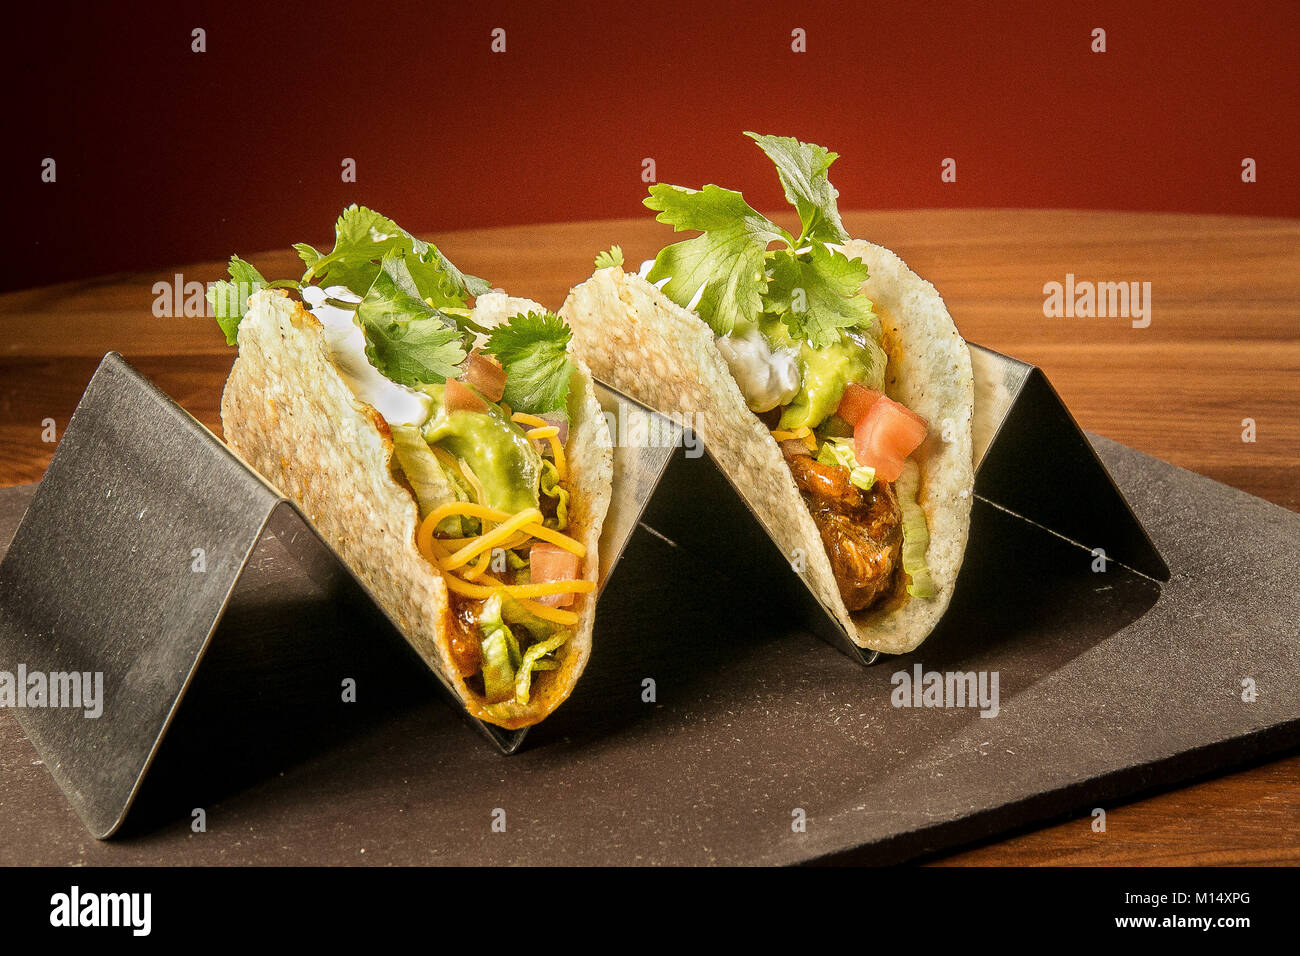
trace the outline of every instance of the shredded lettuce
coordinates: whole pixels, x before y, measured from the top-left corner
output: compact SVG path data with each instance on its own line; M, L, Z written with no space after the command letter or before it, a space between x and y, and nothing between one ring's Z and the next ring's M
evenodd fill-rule
M549 655L569 640L570 632L533 614L520 601L499 590L485 602L479 620L482 635L481 646L481 666L486 698L490 704L511 700L520 705L529 703L533 672L557 669L561 664ZM521 654L519 643L509 625L525 628L536 641Z
M561 634L550 639L533 644L525 652L515 679L515 701L520 704L528 704L530 697L531 681L533 671L551 670L559 668L559 662L552 659L544 659L546 655L559 648L568 638L568 634Z
M547 518L544 523L548 526L563 531L567 526L569 493L560 485L558 470L553 462L549 459L543 457L540 481L540 492L548 497L557 498L555 519Z
M520 658L518 645L509 628L501 626L493 629L484 636L481 643L481 671L484 683L485 697L489 702L498 702L513 698L515 689L515 661Z
M415 493L421 519L436 508L449 502L471 500L463 477L450 469L437 455L422 436L419 426L395 425L390 427L393 437L394 451L402 471ZM476 532L477 520L454 514L440 522L435 531L448 536L459 537Z
M873 486L875 479L875 471L873 467L859 465L856 459L852 440L832 438L823 443L815 460L822 464L845 467L850 471L850 483L862 490L868 490Z
M391 425L395 454L403 472L415 493L421 518L426 516L437 507L461 499L436 456L421 435L419 427L410 425Z
M501 596L495 593L485 604L480 615L479 624L481 631L481 671L484 683L486 699L490 702L498 702L512 698L515 694L516 670L523 661L518 642L501 617Z
M546 620L534 614L519 600L504 592L498 592L501 599L501 619L512 625L525 627L536 640L547 640L563 632L567 637L567 631L558 624Z
M902 527L903 537L902 558L904 571L911 580L906 589L911 596L927 599L935 597L937 593L926 562L929 537L925 514L917 500L919 485L919 470L915 461L910 459L905 462L904 469L895 486L902 514Z

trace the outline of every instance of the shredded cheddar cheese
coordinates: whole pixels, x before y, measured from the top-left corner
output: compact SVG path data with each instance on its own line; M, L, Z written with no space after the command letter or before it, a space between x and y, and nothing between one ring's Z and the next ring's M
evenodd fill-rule
M554 462L559 480L564 481L567 477L567 466L563 448L561 444L556 436L549 436L548 441L550 442L554 458Z
M521 425L526 425L534 427L548 427L552 424L541 417L520 412L522 413L515 413L511 416L512 420Z
M497 582L486 585L466 582L451 574L444 578L450 591L477 599L487 599L497 590L503 591L519 599L526 609L538 617L563 626L572 626L578 624L579 618L577 613L543 605L514 593L514 587ZM586 585L582 590L589 591L594 589L592 582L586 581L556 583ZM493 583L494 579L484 577L485 580Z
M499 524L510 521L513 516L504 511L468 502L450 502L431 511L421 524L417 537L417 543L423 552L430 549L423 541L432 540L433 529L445 518L454 515L464 515ZM586 557L586 548L582 543L562 533L542 526L539 512L532 522L513 529L554 544L580 557ZM533 512L537 509L527 509Z
M817 446L815 435L808 426L802 426L792 431L782 430L772 430L771 434L774 440L778 442L793 440L801 440L811 450L815 451Z
M558 427L538 416L522 413L516 413L511 416L513 421L523 426L531 426L530 430L525 432L525 436L531 439L543 439L548 441L551 447L555 465L559 479L564 481L567 477L567 465L562 444L558 438Z
M546 620L566 626L575 625L579 619L577 613L537 603L533 598L566 593L592 593L596 583L586 580L566 580L518 585L508 585L486 573L494 549L518 540L520 546L532 536L547 541L580 557L586 557L586 548L581 542L543 525L541 512L533 507L513 514L470 502L450 502L431 511L417 529L416 542L421 554L443 572L444 581L453 592L472 598L486 599L499 590L521 601L530 612ZM453 515L475 517L484 523L484 533L474 538L440 539L434 538L434 530L441 521ZM477 561L468 569L463 566L477 557ZM461 545L453 554L448 545Z
M437 562L443 571L451 571L470 561L483 552L490 552L492 548L512 537L519 528L531 523L540 522L542 518L541 512L533 507L522 511L512 516L492 530L474 539L444 561Z
M472 581L481 576L487 569L493 557L493 549L483 550L476 562L468 569L463 572L463 577L468 581Z
M446 574L443 579L451 591L472 598L485 599L498 589L510 594L519 586L508 586L488 575L484 575L480 578L486 584L478 584L467 582L452 574ZM526 609L540 618L565 626L575 625L579 619L575 612L550 607L529 599L511 594L518 598ZM448 554L437 540L431 538L432 550L424 555L431 560L438 555L444 556ZM590 581L575 582L587 586L585 590L592 590Z
M524 531L536 538L546 541L572 553L581 558L586 556L586 549L584 545L572 538L562 533L546 527L540 524L525 525Z

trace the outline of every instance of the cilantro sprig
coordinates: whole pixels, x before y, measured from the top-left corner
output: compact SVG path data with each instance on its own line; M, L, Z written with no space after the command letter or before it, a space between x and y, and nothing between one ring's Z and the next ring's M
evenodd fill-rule
M745 132L746 136L752 138L775 165L788 202L796 207L803 229L796 246L802 247L806 242L841 243L848 239L837 208L838 191L829 183L828 170L839 155L815 144L803 143L791 137L783 137Z
M788 250L777 250L768 258L772 277L763 300L763 311L781 316L793 339L807 341L818 349L838 340L840 330L869 326L874 317L873 305L870 299L860 293L860 286L869 277L866 264L816 242L807 253L798 254Z
M753 209L738 192L707 184L701 191L665 184L652 185L644 205L658 212L657 220L674 226L675 231L699 231L699 236L664 247L658 254L647 278L653 283L664 279L663 292L683 307L695 300L695 309L717 335L726 335L740 322L752 321L761 313L777 314L795 339L821 349L837 341L843 329L871 328L875 318L871 302L860 290L868 275L864 264L826 247L848 239L837 206L838 191L829 182L828 170L839 155L820 146L790 138L746 132L775 164L787 200L798 212L802 230L797 238Z
M506 373L505 392L501 400L517 411L541 414L566 408L571 379L575 368L568 356L567 349L572 333L562 318L552 312L538 313L518 314L492 330L484 350L497 356Z
M307 268L301 282L346 286L359 294L370 287L380 273L380 263L389 255L400 255L404 260L420 296L436 307L465 307L467 297L481 295L491 288L486 281L460 272L436 247L409 234L390 219L372 210L354 204L345 209L336 224L336 239L334 249L325 255L304 242L293 245Z
M249 263L233 255L229 265L230 279L211 283L207 296L228 344L235 345L238 326L247 310L248 295L268 286L301 289L309 285L342 285L361 298L355 316L365 335L367 355L378 370L392 380L404 385L437 384L455 375L479 327L469 320L468 299L491 291L488 281L459 271L435 245L416 238L379 212L354 204L346 208L336 222L334 247L326 254L303 242L293 245L306 267L301 279L269 282Z
M466 334L447 316L420 298L418 288L405 260L391 251L382 261L380 271L356 310L356 317L365 334L367 356L379 371L394 382L409 386L442 382L458 373L457 366L466 358Z
M673 300L685 306L701 288L697 309L719 336L730 332L738 319L750 318L761 311L762 298L767 289L766 249L774 241L783 241L794 248L790 234L751 208L740 193L708 184L700 191L663 184L655 184L643 204L659 212L656 220L673 225L676 231L699 230L701 235L669 246L660 251L648 276L651 282L668 279L662 290Z

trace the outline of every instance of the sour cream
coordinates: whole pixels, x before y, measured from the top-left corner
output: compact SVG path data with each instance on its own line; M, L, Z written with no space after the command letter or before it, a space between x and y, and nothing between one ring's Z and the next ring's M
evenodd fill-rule
M726 361L746 400L748 407L754 412L765 412L792 401L800 389L801 381L796 351L789 349L772 350L767 340L756 327L751 327L745 333L716 337L715 343Z
M322 324L332 360L341 375L358 399L374 407L390 425L422 425L430 418L433 402L430 396L390 380L373 365L366 354L364 333L354 320L354 311L327 304L326 297L349 303L359 303L361 299L344 286L336 286L325 289L310 285L302 290L302 296L310 311Z
M715 343L726 361L746 400L748 407L754 412L765 412L790 402L799 392L801 384L797 353L791 349L772 350L767 340L755 326L742 335L717 336ZM696 309L706 286L702 283L685 308L692 311ZM647 279L655 260L651 259L642 263L639 272L640 278ZM654 284L661 289L671 279L665 277Z

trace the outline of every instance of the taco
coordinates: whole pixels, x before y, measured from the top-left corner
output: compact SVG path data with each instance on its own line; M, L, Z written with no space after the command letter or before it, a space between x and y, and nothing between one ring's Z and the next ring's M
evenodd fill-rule
M589 657L599 566L598 538L611 493L612 467L609 435L585 364L570 351L566 323L533 302L492 291L484 280L459 272L435 246L414 238L385 217L354 204L337 220L335 249L326 253L298 244L306 269L301 279L269 282L249 263L232 256L229 280L213 284L208 294L227 340L240 348L221 400L222 429L230 447L293 501L361 580L421 657L476 717L508 729L541 721L570 694Z
M972 448L973 378L969 352L936 290L887 249L847 236L827 173L837 154L796 139L747 133L775 163L785 194L799 215L801 230L796 237L750 207L740 193L709 184L700 190L653 184L644 205L659 212L658 220L701 235L664 247L638 274L625 272L618 247L597 257L594 276L572 290L560 313L598 379L665 413L690 413L691 424L808 586L859 646L897 654L914 649L930 633L949 603L967 541L973 484Z

